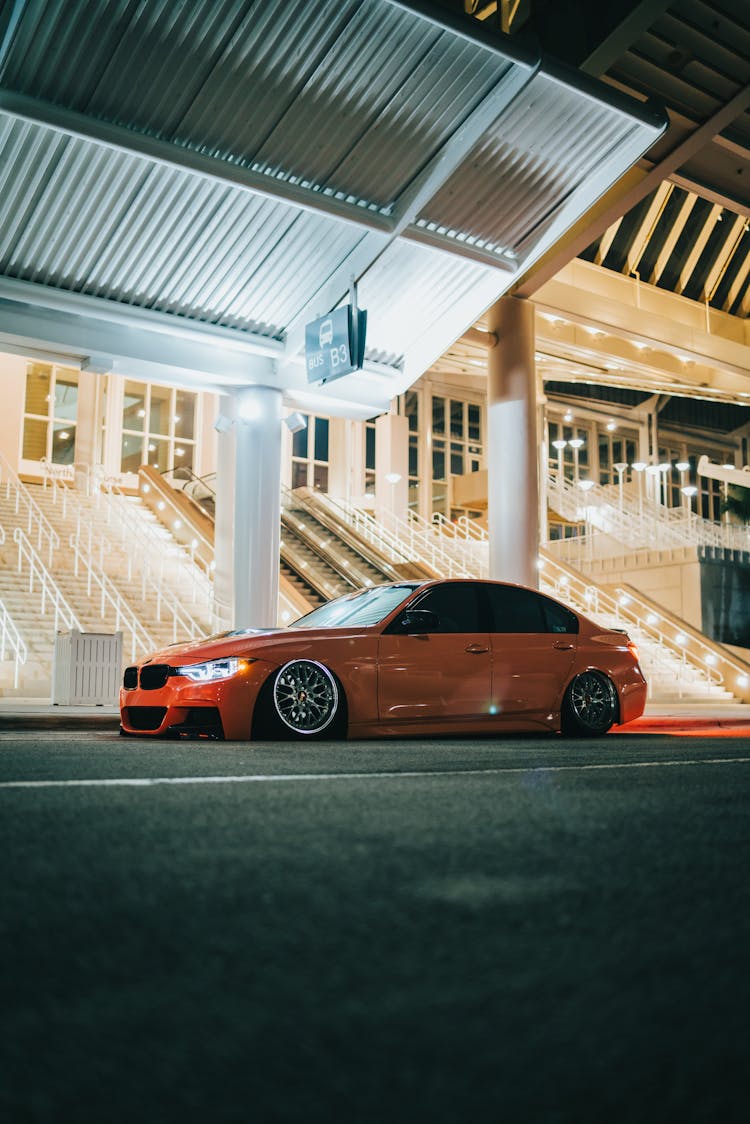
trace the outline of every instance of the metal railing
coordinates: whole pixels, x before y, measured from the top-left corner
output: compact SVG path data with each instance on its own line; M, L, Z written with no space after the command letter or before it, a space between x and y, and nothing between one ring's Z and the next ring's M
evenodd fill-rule
M581 562L595 560L598 556L596 541L599 535L610 536L629 550L640 549L676 549L699 546L710 546L734 550L750 550L750 528L745 526L716 524L696 514L688 507L667 507L654 496L644 495L641 479L636 494L631 486L603 485L587 481L586 488L560 475L556 469L549 469L548 501L551 507L566 519L584 525L587 533L579 537L578 556Z
M52 565L54 551L60 547L59 537L40 508L7 460L0 451L0 487L4 484L6 500L14 497L15 514L26 521L26 533L30 540L35 539L37 552L41 555L46 546L47 565Z
M127 633L130 637L131 660L135 660L138 653L144 654L155 649L156 645L149 632L145 629L113 583L104 572L90 562L82 550L74 533L69 540L74 560L74 572L77 578L82 568L87 579L87 594L90 599L96 590L99 597L99 613L102 620L106 620L106 611L108 605L114 615L114 632L123 631L123 641Z
M114 525L122 543L127 544L129 556L134 557L140 573L146 573L150 581L164 589L168 580L176 580L180 588L189 593L191 603L203 602L207 607L211 604L212 596L211 567L202 564L193 552L181 546L169 537L168 532L144 521L138 514L133 503L116 482L106 481L101 484L105 505L105 519L110 526ZM176 571L168 575L167 566L170 558Z
M45 616L49 606L53 610L54 616L54 630L59 631L61 627L71 630L83 631L80 621L45 565L43 560L31 541L21 528L15 528L13 538L18 548L18 561L17 568L20 575L27 567L29 578L29 593L33 593L36 585L40 586L41 600L41 614Z
M26 646L14 621L4 602L0 598L0 662L5 662L9 650L14 661L14 689L18 689L19 683L20 667L27 662L28 654ZM4 545L6 541L5 529L0 525L0 546Z
M128 605L128 593L117 587L117 583L105 567L105 560L121 554L127 567L127 581L133 581L134 560L140 572L140 596L143 603L153 601L156 621L161 622L164 613L171 623L173 643L180 639L192 639L205 635L205 625L194 618L173 591L165 577L154 573L150 564L151 554L140 550L125 549L124 542L119 552L113 539L95 525L93 517L84 509L78 496L70 493L71 516L75 518L74 544L83 552L75 555L75 571L77 576L82 559L87 560L93 574L98 573L104 576L124 603ZM128 537L128 547L132 542L133 534Z
M14 662L14 689L18 689L20 677L20 668L27 662L28 654L26 646L13 619L1 598L0 600L0 662L5 662L8 651Z
M433 524L410 513L408 521L400 519L392 513L388 513L380 519L344 500L334 500L328 497L327 502L365 541L369 542L391 563L401 565L417 562L432 573L447 577L480 576L476 569L482 566L474 559L467 557L467 552L458 553L451 549L449 541L440 535Z

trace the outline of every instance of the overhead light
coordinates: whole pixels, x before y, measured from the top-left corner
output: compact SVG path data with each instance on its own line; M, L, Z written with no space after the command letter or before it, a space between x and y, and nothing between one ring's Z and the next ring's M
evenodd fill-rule
M70 435L69 431L60 431L58 434L58 439L65 440L69 439Z
M160 500L157 505L157 509L161 511L165 509L166 505L164 500Z
M176 448L175 451L175 455L178 456L184 456L185 454L185 449L181 448Z
M565 415L564 416L564 420L567 424L573 421L573 415L571 411L567 411Z
M606 424L606 429L611 432L617 429L617 423L611 420Z
M582 479L578 481L578 487L585 491L589 490L594 486L595 482L590 479Z
M390 472L385 475L384 479L390 484L394 485L400 482L402 478L401 474L394 472Z

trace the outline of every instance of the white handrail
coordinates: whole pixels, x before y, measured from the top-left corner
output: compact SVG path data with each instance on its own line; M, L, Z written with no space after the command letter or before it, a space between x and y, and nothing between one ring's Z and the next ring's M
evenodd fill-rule
M720 525L707 520L685 507L676 508L665 506L654 497L644 496L641 490L636 497L631 486L588 484L585 490L553 469L549 471L548 501L551 507L566 519L585 524L589 535L598 532L610 535L630 549L649 548L656 542L664 549L701 545L734 550L750 550L750 527L734 525Z
M679 664L678 693L682 695L685 675L689 670L709 686L720 686L724 678L717 669L701 661L695 653L687 651L653 614L650 607L641 611L636 608L639 598L626 596L620 589L615 597L571 567L562 564L543 550L540 554L540 584L542 588L594 619L604 617L614 621L616 627L636 628Z
M400 519L390 512L386 514L385 519L377 520L370 514L343 500L332 500L329 496L328 501L345 521L356 530L359 535L372 544L392 562L398 563L419 562L432 572L446 577L477 576L477 561L468 557L464 551L460 556L446 548L447 544L432 525L416 517L410 517L408 522Z
M0 601L0 661L6 661L6 648L9 648L14 660L14 689L18 689L19 683L20 667L27 662L28 655L27 648L13 619L1 598ZM0 542L4 542L4 535Z
M156 620L161 622L163 607L171 618L173 643L180 639L192 639L205 635L205 626L189 613L161 575L154 575L149 564L143 565L144 552L132 550L132 533L128 543L129 548L123 551L128 566L128 581L132 580L134 554L141 563L141 597L144 602L150 595L156 603ZM111 556L117 549L115 543L104 533L97 529L92 519L83 508L78 497L71 493L71 504L76 520L75 541L79 547L83 545L82 557L101 574L105 575L115 590L117 585L106 572L104 559ZM120 589L116 592L128 603L127 593ZM76 556L75 570L77 576L80 559ZM98 554L98 560L94 563L95 550Z
M12 488L15 493L15 512L18 516L22 507L27 517L27 533L31 538L36 530L37 552L41 554L44 541L47 545L47 565L52 565L53 553L60 546L59 537L2 452L0 452L0 483L5 480L6 499L10 498Z
M107 603L115 614L114 632L127 631L131 638L131 659L135 660L139 647L142 654L155 649L156 645L152 637L139 621L133 611L104 572L91 564L81 549L74 533L70 535L70 546L74 556L74 571L77 577L82 566L87 578L87 594L90 599L95 585L98 589L100 598L100 616L104 620Z
M23 573L23 560L28 563L29 577L29 593L34 591L35 578L41 585L41 613L45 616L48 600L54 611L54 629L58 632L60 624L68 630L84 631L73 609L52 577L36 549L21 528L15 528L13 538L18 547L18 572Z
M164 584L165 543L161 535L136 515L127 497L116 482L107 479L101 483L101 494L105 497L107 522L111 524L114 518L119 525L119 534L123 543L127 542L129 555L133 554L140 571L155 575L154 580ZM210 579L210 568L203 569L195 555L173 541L173 555L181 574L181 583L190 590L192 604L201 599L210 605L212 586ZM158 569L153 566L154 558L158 561ZM134 544L139 548L133 552Z

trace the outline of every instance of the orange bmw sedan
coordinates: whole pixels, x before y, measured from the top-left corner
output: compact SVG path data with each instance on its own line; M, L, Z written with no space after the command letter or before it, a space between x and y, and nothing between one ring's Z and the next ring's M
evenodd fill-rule
M612 725L626 723L643 714L647 689L635 646L622 631L605 629L550 597L528 588L499 582L462 579L396 583L368 588L328 602L284 629L229 631L205 640L174 645L125 670L120 696L122 736L191 736L237 740L277 738L345 738L545 731L585 737L604 734Z

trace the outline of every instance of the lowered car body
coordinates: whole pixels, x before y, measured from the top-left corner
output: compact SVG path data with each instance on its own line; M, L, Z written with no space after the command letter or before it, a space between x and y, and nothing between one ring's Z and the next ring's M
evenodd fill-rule
M405 582L369 588L325 604L285 629L231 631L205 640L173 645L126 670L120 697L122 734L137 736L199 736L242 740L275 737L299 738L474 734L543 730L591 737L642 715L647 691L635 648L624 632L605 629L555 600L525 587L498 582L461 579L447 581Z

